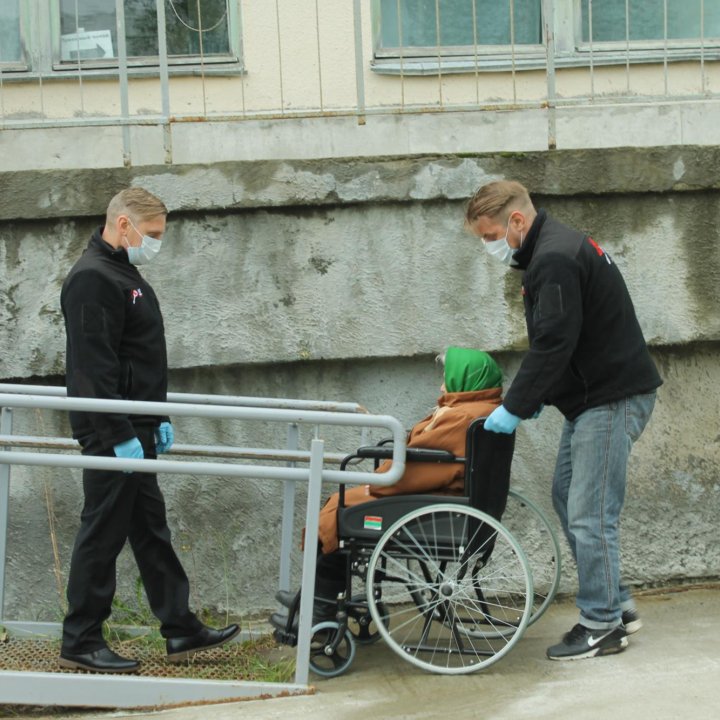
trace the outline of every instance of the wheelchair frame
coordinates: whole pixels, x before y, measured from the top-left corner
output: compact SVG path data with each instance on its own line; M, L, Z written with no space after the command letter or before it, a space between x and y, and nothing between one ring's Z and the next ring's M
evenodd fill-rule
M394 652L421 669L444 674L465 674L488 666L506 655L520 639L526 627L542 615L554 598L560 578L560 551L556 534L543 512L521 494L508 488L515 436L484 431L484 418L477 418L467 429L465 458L440 450L408 448L406 462L464 463L465 469L465 493L461 496L425 495L393 495L348 507L344 506L344 485L340 486L338 517L339 551L345 558L345 592L339 595L336 617L313 625L309 667L319 676L332 677L341 674L351 666L358 645L372 643L382 637ZM275 639L292 645L296 644L296 618L300 603L299 592L290 604L285 625L276 624ZM379 461L392 456L392 447L382 444L360 448L342 461L341 470L356 459L373 459L377 468ZM529 561L514 533L527 537L534 550ZM366 585L363 594L352 595L352 578L358 578ZM510 521L513 531L500 521L504 516Z

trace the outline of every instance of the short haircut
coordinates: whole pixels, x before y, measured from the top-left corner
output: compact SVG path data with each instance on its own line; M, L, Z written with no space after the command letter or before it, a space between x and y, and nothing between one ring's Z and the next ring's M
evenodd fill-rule
M468 224L475 222L479 217L484 216L504 222L512 211L519 210L526 212L534 208L527 189L517 181L502 180L491 182L479 188L467 204L465 218Z
M119 215L127 215L136 222L146 221L168 213L168 209L160 199L145 189L138 187L133 187L122 190L111 199L107 209L106 223L113 224Z

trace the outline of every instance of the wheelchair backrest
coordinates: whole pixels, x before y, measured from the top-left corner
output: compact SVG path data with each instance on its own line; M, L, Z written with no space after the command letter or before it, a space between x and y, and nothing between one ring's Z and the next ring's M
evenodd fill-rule
M484 429L484 418L476 418L469 426L466 437L465 493L468 497L470 506L483 511L500 521L506 506L510 482L510 473L515 441L515 434L494 433Z

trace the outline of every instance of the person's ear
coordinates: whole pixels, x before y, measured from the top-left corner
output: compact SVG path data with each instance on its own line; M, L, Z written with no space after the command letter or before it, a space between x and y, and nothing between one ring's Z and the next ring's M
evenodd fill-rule
M520 232L526 229L526 218L525 214L518 210L515 210L510 219L510 223L513 229Z
M116 219L115 223L115 227L117 231L120 236L125 236L128 234L130 226L128 216L121 214Z

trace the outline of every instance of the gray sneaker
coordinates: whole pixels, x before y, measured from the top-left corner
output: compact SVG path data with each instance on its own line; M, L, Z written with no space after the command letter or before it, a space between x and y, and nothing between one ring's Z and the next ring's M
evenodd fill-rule
M628 645L626 631L621 625L615 628L602 630L593 630L577 623L563 638L562 642L547 649L547 657L552 660L575 660L622 652Z
M632 609L630 610L626 610L622 612L622 623L625 629L627 635L633 634L639 631L642 627L642 623L636 609Z

